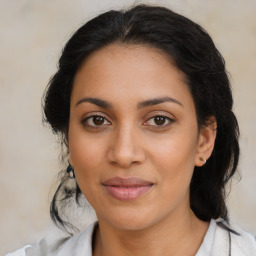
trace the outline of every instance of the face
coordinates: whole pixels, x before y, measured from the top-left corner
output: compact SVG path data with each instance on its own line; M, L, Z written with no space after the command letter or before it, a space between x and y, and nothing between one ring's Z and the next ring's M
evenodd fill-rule
M68 140L70 156L70 161L74 168L77 181L82 192L95 210L99 220L115 227L132 230L142 229L181 214L190 209L189 202L189 186L195 165L200 165L202 153L202 144L207 141L202 131L198 128L194 103L188 87L184 82L183 75L164 54L157 50L146 46L136 46L110 45L92 54L83 64L76 74L71 97L70 118Z

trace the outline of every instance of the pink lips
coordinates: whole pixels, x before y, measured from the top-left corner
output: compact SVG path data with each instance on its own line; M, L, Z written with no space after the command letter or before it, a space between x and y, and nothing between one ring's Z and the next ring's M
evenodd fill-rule
M146 193L146 192L150 190L153 185L153 183L136 177L123 178L119 177L114 177L114 178L104 181L103 184L107 192L112 196L117 199L124 201L129 201L134 200L139 197Z

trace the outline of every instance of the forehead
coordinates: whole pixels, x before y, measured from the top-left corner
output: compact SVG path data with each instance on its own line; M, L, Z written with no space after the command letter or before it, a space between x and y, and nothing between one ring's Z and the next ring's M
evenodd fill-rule
M171 97L175 96L179 101L184 97L189 99L183 99L184 102L192 99L188 87L185 82L185 75L173 65L172 59L160 50L148 46L136 45L130 45L114 44L103 48L91 54L82 64L75 77L72 94L72 98L82 96L106 97L114 100L115 98L126 99L129 97L138 98L160 97L167 96Z

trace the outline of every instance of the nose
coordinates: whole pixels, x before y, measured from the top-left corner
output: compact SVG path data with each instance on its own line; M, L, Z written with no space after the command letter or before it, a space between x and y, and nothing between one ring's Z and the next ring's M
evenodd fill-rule
M125 127L120 128L115 132L111 138L111 141L110 146L108 150L108 159L111 164L116 165L122 168L128 168L133 165L136 164L141 164L145 159L145 152L143 149L143 144L139 136L137 131L136 133L136 129L129 126L125 126Z

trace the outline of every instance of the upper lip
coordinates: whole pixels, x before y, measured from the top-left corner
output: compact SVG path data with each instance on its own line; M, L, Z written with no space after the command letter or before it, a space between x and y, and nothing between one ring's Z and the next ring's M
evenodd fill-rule
M149 181L142 179L138 177L123 177L125 178L119 177L115 177L110 179L109 179L103 182L103 185L110 186L130 187L141 186L153 185L153 183Z

